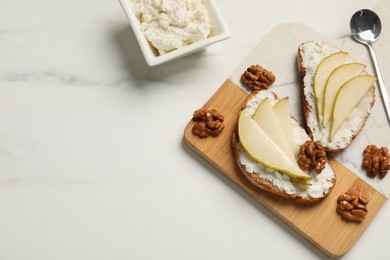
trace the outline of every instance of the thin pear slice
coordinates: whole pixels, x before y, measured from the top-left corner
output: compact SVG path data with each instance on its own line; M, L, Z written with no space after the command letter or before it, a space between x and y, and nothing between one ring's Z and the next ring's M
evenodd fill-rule
M274 142L246 112L242 110L238 122L238 134L240 142L244 150L256 161L268 167L284 173L288 175L293 179L304 180L311 180L310 176L300 169L296 162L291 160L284 151L280 149L278 145Z
M330 120L333 105L336 95L343 84L362 73L366 66L360 63L351 63L347 64L344 64L336 68L331 74L326 84L324 92L323 109L323 119L322 124L324 128Z
M290 159L295 160L295 157L285 135L277 117L276 116L269 98L264 98L259 105L256 110L253 116L253 119L260 127L282 150L286 152Z
M313 86L314 94L316 98L317 110L317 117L320 123L322 119L319 117L323 115L323 98L325 86L328 79L333 70L343 64L348 55L348 53L340 51L332 54L324 58L319 64L314 75Z
M273 110L276 118L277 118L278 124L283 133L283 135L289 148L292 158L295 159L295 155L297 151L297 145L295 144L293 130L292 120L289 107L289 97L285 97L280 100L273 106Z
M330 139L332 139L337 132L341 125L346 119L351 112L357 105L359 102L372 87L376 79L376 77L369 75L361 75L351 79L342 86L336 96L332 111L332 124L330 132Z

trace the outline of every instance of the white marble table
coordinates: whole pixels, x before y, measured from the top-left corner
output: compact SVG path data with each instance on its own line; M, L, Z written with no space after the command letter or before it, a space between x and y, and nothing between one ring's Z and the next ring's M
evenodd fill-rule
M83 259L327 259L317 249L281 222L207 163L194 154L183 142L183 130L193 111L199 107L210 97L265 34L281 22L291 21L304 23L331 37L343 37L349 34L349 18L357 9L374 7L379 1L358 0L298 1L228 1L216 0L231 32L231 38L204 51L168 64L150 68L146 64L118 1L56 0L17 1L0 0L0 260ZM355 246L343 259L385 259L390 257L387 243L390 232L390 207L387 203Z

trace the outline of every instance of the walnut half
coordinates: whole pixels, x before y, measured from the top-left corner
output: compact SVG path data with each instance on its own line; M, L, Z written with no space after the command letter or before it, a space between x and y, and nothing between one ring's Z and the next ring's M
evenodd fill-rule
M374 145L368 145L365 149L363 153L363 158L362 167L366 169L367 175L370 177L376 177L379 172L379 178L384 178L387 174L390 168L390 157L388 149L384 147L379 148Z
M268 89L268 88L276 79L274 75L271 71L266 70L266 69L259 65L252 65L242 74L241 79L246 85L250 87L254 90L263 90Z
M367 207L366 207L369 201L368 198L363 197L358 194L350 192L346 192L346 193L340 196L339 196L338 200L337 211L341 216L344 219L348 221L355 221L360 222L364 220L368 212Z
M224 118L217 110L213 109L209 110L205 108L203 108L196 110L193 114L193 120L196 122L192 129L193 134L203 138L210 136L217 136L221 133L224 128Z
M328 161L326 153L323 147L319 141L315 142L311 140L307 140L300 148L300 151L298 157L298 164L302 170L308 171L312 171L314 169L316 173L321 173L325 166Z

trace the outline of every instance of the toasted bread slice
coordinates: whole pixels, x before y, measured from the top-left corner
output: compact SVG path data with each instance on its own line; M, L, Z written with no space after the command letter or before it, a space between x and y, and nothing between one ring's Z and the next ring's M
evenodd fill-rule
M311 179L305 188L293 182L288 175L267 167L265 165L258 163L249 156L240 144L237 130L232 135L232 144L235 157L239 168L252 184L266 191L298 203L316 203L322 201L331 191L335 184L336 177L332 168L328 162L320 175L314 172L310 172ZM269 98L272 104L276 103L278 99L273 92L266 90L251 93L244 104L241 111L244 111L250 115L253 115L257 107L264 98ZM295 119L291 118L291 122L293 126L293 131L294 141L296 145L294 154L297 159L300 146L310 139L306 132L302 127Z
M375 88L373 85L371 88L360 101L340 127L331 141L329 137L330 129L330 123L325 128L319 121L317 110L316 99L314 94L313 83L315 72L320 62L326 57L341 50L325 41L310 41L301 44L298 49L298 69L302 77L303 93L303 109L307 130L311 138L315 141L320 141L327 152L338 152L349 146L363 128L367 120L371 113L372 107L375 101ZM354 62L352 57L348 56L344 63L349 63Z

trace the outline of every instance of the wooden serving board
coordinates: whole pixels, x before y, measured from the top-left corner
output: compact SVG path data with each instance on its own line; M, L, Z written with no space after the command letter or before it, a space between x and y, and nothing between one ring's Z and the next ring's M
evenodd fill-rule
M239 170L232 152L231 137L236 126L239 112L247 94L230 80L227 80L207 102L204 107L217 109L225 118L225 128L218 137L200 138L192 134L193 121L189 122L184 131L184 138L187 144L197 153L218 169L265 207L289 226L295 230L327 255L334 257L340 256L347 252L357 241L374 218L386 200L384 196L338 162L332 158L330 162L336 173L337 177L336 185L330 195L322 203L311 205L302 205L294 203L263 191L251 184ZM362 193L370 199L368 206L368 214L365 220L360 223L345 222L336 211L337 197L349 190L356 190Z

